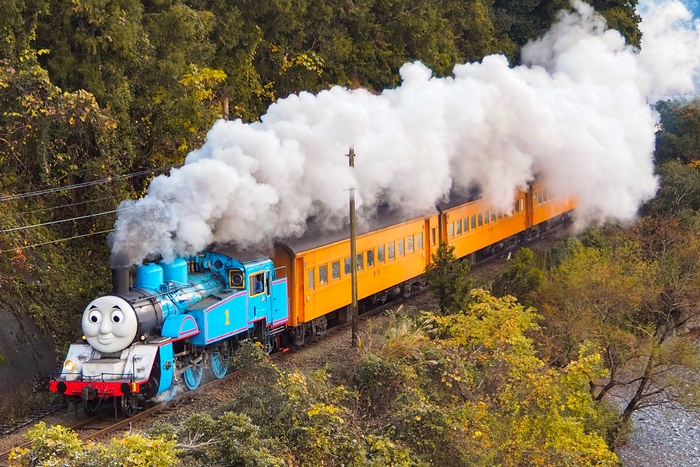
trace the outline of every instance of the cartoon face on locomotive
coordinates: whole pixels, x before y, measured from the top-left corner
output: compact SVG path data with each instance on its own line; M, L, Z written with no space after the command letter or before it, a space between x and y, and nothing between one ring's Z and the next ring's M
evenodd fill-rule
M80 400L87 415L93 413L103 404L112 403L128 416L133 415L146 401L158 395L165 399L172 398L180 389L197 389L206 373L213 378L222 378L227 372L229 354L241 339L255 338L271 346L275 337L283 332L288 319L286 278L265 255L249 253L243 254L221 249L202 252L188 259L179 258L170 263L146 264L135 269L135 286L129 287L129 269L113 269L113 293L97 298L88 304L82 315L83 341L70 346L62 372L51 379L50 390Z

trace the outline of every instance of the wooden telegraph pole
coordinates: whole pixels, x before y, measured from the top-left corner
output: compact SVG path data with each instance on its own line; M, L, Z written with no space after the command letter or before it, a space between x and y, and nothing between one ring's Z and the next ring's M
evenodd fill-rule
M356 231L355 196L355 188L351 187L349 193L350 237L351 261L352 306L351 304L352 348L358 348L358 297L357 274ZM348 156L349 158L349 165L354 169L355 152L353 147L350 147Z

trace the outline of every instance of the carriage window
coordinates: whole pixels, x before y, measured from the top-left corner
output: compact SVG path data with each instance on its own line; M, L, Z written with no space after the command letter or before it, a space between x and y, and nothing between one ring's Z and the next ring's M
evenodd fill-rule
M374 265L374 250L369 250L366 252L367 258L367 267L370 267Z
M520 211L520 204L518 199L515 204L514 212L517 213Z
M540 205L542 204L542 192L537 192L539 193L536 193L537 200L537 204Z
M496 222L496 213L493 211L491 211L491 221L492 223Z
M395 247L394 242L388 244L388 256L389 260L391 260L395 258Z
M489 224L489 211L485 211L484 214L484 224Z
M499 220L502 219L503 215L502 217L502 212L500 209L498 212L498 218Z
M332 263L332 279L339 279L340 277L340 261L336 261Z
M476 222L476 215L472 215L471 218L471 228L474 229L477 227Z
M418 234L416 236L417 249L423 249L423 234L422 232Z
M323 265L319 267L319 284L324 284L328 282L327 265Z
M454 223L450 223L448 226L448 236L450 237L454 237Z
M363 269L363 253L360 253L356 255L357 257L357 270L359 271Z
M385 251L385 247L382 245L383 246L379 246L377 250L378 254L378 262L383 263L385 260L384 255Z
M435 228L432 228L431 231L431 245L435 245L436 240L435 235Z
M351 273L352 272L351 267L351 261L350 257L344 259L344 274L346 275Z
M478 219L478 225L480 228L483 224L483 213L479 213L477 217Z
M404 247L405 243L404 239L400 239L398 243L398 254L402 256L405 252Z
M307 273L307 288L309 289L313 289L314 287L314 271L313 269L309 269Z
M456 222L456 235L461 235L462 231L462 223L461 219Z
M469 232L469 218L465 218L463 221L464 225L464 230L465 234Z
M548 200L548 194L547 190L544 190L543 195L543 202L547 202Z
M264 273L261 272L257 274L249 276L249 295L252 296L263 293L265 292Z
M412 253L414 250L414 241L413 236L409 236L407 239L407 247L408 253Z

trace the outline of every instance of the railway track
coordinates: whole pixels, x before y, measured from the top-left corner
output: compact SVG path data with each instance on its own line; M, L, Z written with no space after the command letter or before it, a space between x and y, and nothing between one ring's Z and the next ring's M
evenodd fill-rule
M194 391L185 391L169 401L155 404L148 407L129 418L114 421L114 412L110 410L105 410L95 416L79 420L65 427L78 433L78 438L83 441L93 440L98 441L105 438L109 435L122 430L128 430L137 422L175 411L205 396L209 390L226 383L237 376L237 372L232 371L223 378L211 381L202 385ZM487 258L476 264L472 272L478 277L474 280L478 284L485 282L484 278L503 268L506 261L504 253ZM399 298L366 311L359 315L359 320L365 320L382 313L391 308L400 308L406 300ZM58 406L33 415L20 427L13 427L10 433L30 424L38 422L42 418L58 411L64 407ZM351 326L351 320L328 327L324 335L328 336L342 331ZM15 445L11 450L0 452L0 467L8 466L8 456L13 449L29 447L29 442ZM288 349L289 353L303 352L305 349L313 347L322 337L311 339L302 347ZM566 235L555 231L567 229L559 227L548 232L556 239ZM409 300L417 298L426 293L424 289L414 292ZM518 246L532 246L540 242L539 238L533 241L527 242ZM282 358L287 352L280 352L270 356L275 360ZM545 245L537 249L544 249L549 247ZM0 436L8 434L0 432Z

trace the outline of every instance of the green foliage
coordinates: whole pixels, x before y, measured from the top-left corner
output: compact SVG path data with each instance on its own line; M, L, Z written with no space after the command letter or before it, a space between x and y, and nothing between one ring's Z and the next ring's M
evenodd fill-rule
M465 309L470 299L470 291L473 285L471 279L468 279L469 265L467 261L458 261L454 255L455 246L450 246L443 242L432 256L432 262L426 266L425 275L428 290L435 296L438 301L440 310L443 313L450 311L457 311Z
M494 282L492 292L497 296L502 296L508 294L515 296L520 302L527 306L533 304L531 297L533 293L539 288L544 281L544 272L535 265L535 256L531 249L525 248L521 248L513 257L506 272L500 275Z
M120 439L114 439L108 444L83 444L74 432L60 425L48 427L44 422L41 422L27 432L27 437L30 442L30 448L19 448L12 451L9 458L10 466L23 467L57 467L67 465L75 467L169 467L175 464L177 451L174 440L168 440L163 437L152 439L136 434L129 434Z
M661 187L654 198L644 206L644 212L649 215L661 215L665 213L671 214L686 210L700 210L700 170L696 164L685 164L677 160L667 160L658 169L658 173L661 179Z
M592 345L601 350L609 374L604 377L591 377L591 391L596 400L602 400L616 386L633 387L634 394L623 409L616 424L607 433L609 442L614 443L629 420L633 412L651 403L681 401L687 405L697 406L700 382L685 375L697 373L700 364L693 338L688 333L689 326L698 319L700 310L697 306L700 265L697 216L683 218L666 216L658 218L648 217L628 232L618 229L597 230L584 237L586 246L582 246L549 275L539 307L547 318L546 336L551 360L562 365L572 361L583 349Z
M63 465L67 462L73 462L84 451L82 444L75 433L61 425L49 427L44 422L40 422L27 432L27 438L31 444L29 448L18 448L13 450L9 457L10 465L19 467L32 466L50 467Z
M690 101L670 100L672 101L660 101L655 107L660 116L660 130L657 134L656 141L655 160L658 167L670 160L676 160L685 165L697 166L700 159L700 101L696 100Z
M189 417L178 431L177 436L181 440L184 458L191 458L198 466L209 466L234 465L240 467L280 467L285 465L284 459L271 453L275 448L275 442L271 439L260 439L260 428L252 424L250 418L244 415L228 412L215 419L206 414L200 414Z
M354 380L362 401L369 401L372 405L367 415L385 421L384 433L410 446L421 461L429 465L455 466L470 465L616 465L617 458L606 446L603 435L613 421L608 408L594 400L589 391L589 375L603 377L605 373L599 354L585 350L565 368L551 368L538 358L534 343L528 335L538 330L539 315L517 304L512 297L498 299L481 290L474 290L472 304L464 311L446 316L436 316L428 313L412 318L392 318L388 327L377 335L364 339L363 357ZM386 352L397 336L407 336L410 351ZM388 395L383 397L381 391L388 388Z

